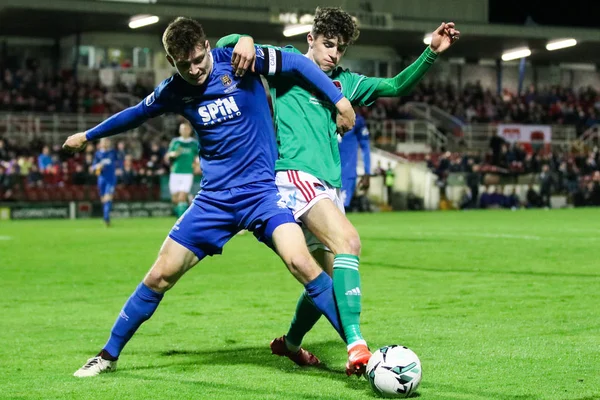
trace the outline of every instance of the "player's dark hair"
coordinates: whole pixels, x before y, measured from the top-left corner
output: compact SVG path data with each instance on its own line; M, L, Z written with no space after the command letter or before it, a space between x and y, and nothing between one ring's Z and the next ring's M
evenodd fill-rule
M198 45L204 47L206 38L202 25L195 20L185 17L178 17L167 26L163 34L162 40L165 51L172 57L177 60L187 58L191 52L195 50Z
M313 36L324 35L324 37L329 39L336 38L346 44L352 44L358 39L360 32L356 23L353 18L349 14L338 7L317 7L315 14L312 32Z

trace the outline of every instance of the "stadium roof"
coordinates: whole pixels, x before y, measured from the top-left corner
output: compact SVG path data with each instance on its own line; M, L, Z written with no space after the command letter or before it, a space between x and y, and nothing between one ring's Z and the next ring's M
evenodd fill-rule
M232 32L252 34L258 41L264 40L273 43L284 43L290 40L282 35L283 25L279 23L269 23L269 10L227 10L204 7L144 5L136 5L119 3L74 1L68 0L37 1L33 0L4 0L0 8L0 36L60 38L82 32L103 32L120 33L133 32L127 25L131 15L144 13L158 15L162 19L157 24L137 29L136 32L157 34L157 42L168 21L179 15L186 15L201 20L209 37L219 37ZM458 20L457 26L462 32L461 40L446 54L450 57L463 57L469 60L484 59L498 59L504 51L528 45L532 52L529 61L540 63L592 63L600 65L600 30L593 29L539 26L520 26L474 23L462 23ZM423 36L434 29L438 22L395 19L391 30L361 28L360 45L385 45L395 48L400 55L419 55L423 48ZM572 36L579 41L578 46L550 52L544 48L548 40Z

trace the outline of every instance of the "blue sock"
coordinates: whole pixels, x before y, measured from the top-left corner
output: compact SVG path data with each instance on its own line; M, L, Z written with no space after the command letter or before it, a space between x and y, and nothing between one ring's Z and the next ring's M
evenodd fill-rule
M112 201L108 201L103 204L103 216L105 221L110 221L110 213L112 206Z
M142 281L138 286L134 292L125 304L118 317L111 331L111 334L103 349L113 357L118 358L122 350L142 323L149 319L155 311L165 294L155 292L148 288Z
M330 276L323 272L313 280L305 285L306 292L309 295L317 309L327 318L343 340L345 341L345 337L342 328L335 301L333 289L333 282Z

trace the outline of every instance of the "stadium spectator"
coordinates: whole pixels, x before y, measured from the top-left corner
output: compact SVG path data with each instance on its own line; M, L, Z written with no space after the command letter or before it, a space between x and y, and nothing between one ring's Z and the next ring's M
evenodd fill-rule
M532 184L531 183L528 187L528 192L527 190L526 197L527 201L526 206L528 208L538 208L543 207L543 202L542 198L535 189L534 189Z
M542 205L545 207L551 207L550 199L552 193L552 189L555 184L554 179L550 170L549 164L544 164L542 167L542 171L539 176L540 188L540 194L542 201Z
M26 183L28 187L38 187L43 186L43 176L36 165L34 164L31 168L28 174L26 179Z
M43 153L38 156L38 168L40 172L45 173L52 167L53 163L52 157L50 153L50 147L46 145L46 146L43 147L42 152Z

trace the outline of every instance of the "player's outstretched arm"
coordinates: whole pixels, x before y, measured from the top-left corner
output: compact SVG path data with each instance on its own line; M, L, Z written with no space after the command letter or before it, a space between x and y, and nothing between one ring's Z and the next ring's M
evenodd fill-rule
M85 132L81 132L74 135L69 136L63 145L64 150L75 152L83 150L88 142L94 140L115 135L135 128L139 126L150 118L144 110L142 101L137 105L124 110L112 116L93 128Z
M432 39L431 43L425 50L418 59L393 78L381 79L369 100L372 101L380 97L397 97L409 94L426 74L437 58L439 54L448 49L460 36L460 32L456 30L454 22L445 23L444 21L432 34Z

